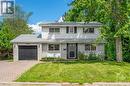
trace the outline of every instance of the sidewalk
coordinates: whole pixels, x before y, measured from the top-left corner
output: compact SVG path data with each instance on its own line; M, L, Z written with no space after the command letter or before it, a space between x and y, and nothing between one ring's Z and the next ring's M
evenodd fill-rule
M130 83L101 83L103 82L99 83L95 83L91 84L85 83L81 85L77 83L45 83L31 82L0 82L0 86L130 86Z

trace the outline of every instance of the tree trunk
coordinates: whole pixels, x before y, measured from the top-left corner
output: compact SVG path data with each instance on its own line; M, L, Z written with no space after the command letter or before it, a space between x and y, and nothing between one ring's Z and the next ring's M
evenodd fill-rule
M121 37L117 37L116 40L116 58L117 62L121 62L122 60L122 46Z

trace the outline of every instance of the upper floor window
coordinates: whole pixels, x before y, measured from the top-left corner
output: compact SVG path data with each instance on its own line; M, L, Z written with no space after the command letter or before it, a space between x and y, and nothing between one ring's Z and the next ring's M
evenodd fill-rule
M83 28L83 33L94 33L94 28Z
M60 49L59 44L49 44L48 48L50 52L51 51L58 51Z
M66 27L66 33L77 33L77 27Z
M49 28L49 32L52 33L56 33L60 32L60 28Z
M85 44L85 50L88 51L96 51L96 45L92 44Z

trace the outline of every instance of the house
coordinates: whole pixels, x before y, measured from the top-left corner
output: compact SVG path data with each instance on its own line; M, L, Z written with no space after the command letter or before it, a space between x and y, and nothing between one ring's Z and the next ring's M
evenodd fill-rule
M78 57L78 53L80 52L86 54L88 54L92 52L98 54L104 54L104 41L96 42L96 39L100 36L100 32L99 28L103 25L101 23L97 22L91 22L87 23L81 22L59 22L61 23L56 22L54 23L41 23L40 26L42 27L42 31L40 35L24 34L21 35L17 37L11 41L13 44L13 51L14 61L23 60L40 60L41 58L48 57L58 57L66 59L77 59Z

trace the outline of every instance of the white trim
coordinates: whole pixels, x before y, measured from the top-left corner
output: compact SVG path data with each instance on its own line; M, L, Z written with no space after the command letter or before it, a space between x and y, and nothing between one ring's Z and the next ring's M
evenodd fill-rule
M48 43L47 46L47 52L51 52L55 53L60 52L61 48L60 49L61 45L60 43ZM51 51L49 49L49 44L58 44L59 46L59 50L55 50Z

